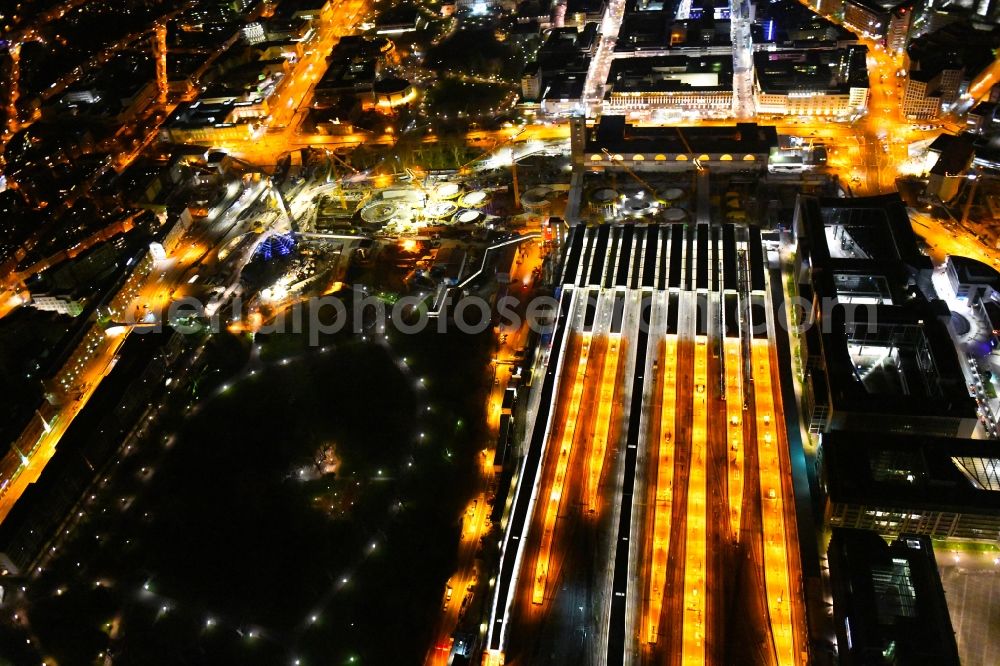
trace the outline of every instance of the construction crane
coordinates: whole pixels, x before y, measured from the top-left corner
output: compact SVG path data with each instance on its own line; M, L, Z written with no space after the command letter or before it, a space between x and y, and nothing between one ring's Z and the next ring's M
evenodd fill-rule
M618 163L629 175L650 192L654 200L658 199L658 194L655 188L639 176L621 160L616 160L614 156L605 148L600 149L610 161Z
M156 69L157 103L164 106L167 102L168 82L167 55L167 22L196 5L194 0L188 1L159 17L152 25L129 35L94 55L82 68L86 69L99 64L110 55L151 35L151 47ZM8 115L2 143L19 130L32 123L33 118L20 123L16 104L20 96L20 52L22 44L32 41L46 43L35 26L25 29L15 36L8 36L8 52L11 64L7 85L8 91L7 103ZM38 95L44 101L60 93L77 78L75 74L69 72ZM60 17L67 11L84 4L86 0L74 0L55 14L42 14L39 18L39 25Z
M458 173L465 173L469 166L489 155L494 153L508 144L513 142L525 132L527 128L523 126L515 133L503 140L495 144L488 150L465 163L458 168ZM512 155L512 159L511 163L513 184L514 204L516 209L520 207L520 199L517 168L517 161Z
M338 155L337 155L335 151L326 150L325 152L328 156L332 157L335 161L343 165L353 173L358 174L360 173L355 167L345 160Z
M526 130L525 126L518 130L518 131L502 141L493 145L490 149L475 157L459 167L458 170L460 173L467 169L471 165L510 143L514 142Z

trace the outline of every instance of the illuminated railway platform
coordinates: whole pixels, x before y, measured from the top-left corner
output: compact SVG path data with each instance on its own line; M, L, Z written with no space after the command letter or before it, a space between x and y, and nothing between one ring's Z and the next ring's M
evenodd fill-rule
M750 554L761 585L754 603L765 610L756 630L775 664L803 664L801 583L797 560L785 555L795 543L793 513L783 432L776 362L768 337L767 276L759 229L728 224L641 224L573 228L567 240L559 281L557 317L544 354L544 370L533 389L539 392L538 408L527 425L527 441L501 543L500 562L484 634L484 663L724 664L733 582L749 534L763 547Z

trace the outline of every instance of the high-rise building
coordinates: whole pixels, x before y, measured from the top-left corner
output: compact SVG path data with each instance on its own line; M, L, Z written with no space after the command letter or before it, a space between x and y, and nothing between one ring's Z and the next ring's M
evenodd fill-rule
M834 529L828 550L834 616L838 638L839 663L843 666L899 666L911 664L933 664L937 666L959 666L958 650L930 539L919 536L903 536L888 545L878 533L860 530Z
M878 40L891 52L901 52L906 48L914 13L914 3L910 0L901 3L872 0L846 0L844 7L844 17L845 23Z
M859 114L867 107L869 87L865 47L850 47L845 49L765 51L754 54L754 100L758 114L795 115L811 115L846 118Z

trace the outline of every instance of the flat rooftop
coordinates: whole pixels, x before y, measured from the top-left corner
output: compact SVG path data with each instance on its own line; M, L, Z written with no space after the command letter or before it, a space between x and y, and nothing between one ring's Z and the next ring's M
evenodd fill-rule
M663 56L624 58L614 60L609 71L608 81L613 93L646 92L706 91L716 90L732 91L732 56L700 56L668 55Z
M905 511L916 509L1000 516L1000 441L963 439L912 434L844 430L824 433L822 437L823 455L828 495L833 502L892 508Z
M777 0L769 3L759 3L756 7L753 29L753 40L755 44L765 43L791 44L799 48L814 48L844 42L857 42L857 35L821 16L796 0Z
M837 236L837 245L849 244L854 256L848 258L849 266L854 269L870 269L880 273L879 265L885 266L885 262L901 262L914 271L931 268L931 260L920 252L905 205L897 193L876 196L848 198L821 198L801 196L799 200L800 212L796 233L807 249L813 266L838 267L848 265L835 259L845 257L836 247L831 245L826 228L843 230Z
M934 74L944 69L955 69L965 66L965 77L973 79L994 60L993 50L1000 46L1000 27L972 24L967 19L946 25L939 29L921 36L910 43L907 50L909 56L916 69Z
M930 259L920 253L905 207L897 193L883 196L848 199L823 199L799 195L795 222L801 260L808 269L814 307L822 315L806 334L810 354L822 356L824 369L811 372L811 385L818 403L830 404L838 428L867 422L876 430L919 430L954 424L956 433L976 419L975 402L970 396L946 323L950 313L942 300L930 300Z
M904 535L889 544L877 533L863 530L834 528L828 551L834 610L842 664L929 664L959 666L958 652L930 538L917 535Z
M165 122L163 126L167 128L184 129L204 127L216 127L231 124L229 120L231 112L242 103L230 101L206 103L195 101L195 102L179 104Z
M805 49L801 50L762 51L754 53L755 77L763 93L779 94L823 92L828 93L846 93L852 88L867 88L869 84L866 60L867 50L865 46L851 46L846 48L822 50Z
M719 153L768 154L771 148L778 146L776 129L772 126L759 126L754 123L740 123L728 126L668 127L643 127L626 124L624 116L603 116L597 126L588 129L585 150L589 153L600 153L602 149L614 152L708 154Z

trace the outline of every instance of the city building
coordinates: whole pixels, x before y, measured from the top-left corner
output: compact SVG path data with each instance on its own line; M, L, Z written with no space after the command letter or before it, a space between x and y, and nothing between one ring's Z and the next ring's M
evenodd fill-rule
M904 204L897 194L851 199L824 199L799 194L795 208L794 227L798 244L796 271L799 294L808 313L801 340L804 347L803 412L810 431L816 433L840 429L971 437L978 422L976 403L970 394L947 324L951 314L943 301L934 300L930 259L920 253Z
M75 317L81 314L84 308L84 303L69 294L58 294L32 293L30 305L39 310L56 312L70 316Z
M951 286L955 298L966 301L970 308L978 307L991 301L995 302L1000 301L1000 273L991 266L967 257L955 256L949 256L945 262L945 273Z
M439 278L445 286L456 286L465 272L468 257L466 251L458 246L450 245L442 248L436 253L431 271L432 276Z
M625 13L615 46L616 54L643 53L660 54L719 55L732 54L732 40L728 4L709 0L696 6L690 3L646 3L635 0L627 4Z
M845 0L817 0L813 6L814 6L817 12L832 16L842 16L845 8Z
M821 437L822 461L821 478L824 519L829 526L876 530L882 534L918 533L937 539L996 541L1000 536L1000 450L995 440L959 439L921 434L900 434L855 430L825 432Z
M113 59L95 74L69 86L56 103L45 107L45 113L64 121L73 118L118 126L136 118L155 100L157 91L152 58L144 53L122 55Z
M911 70L907 76L901 106L903 116L912 120L927 120L936 118L940 114L943 94L941 87L942 80L951 76L943 77L941 72L926 72L918 70Z
M928 171L927 194L945 202L953 200L957 194L974 160L976 150L972 134L964 133L957 136L942 134L933 141L928 149L928 160L935 160Z
M372 89L375 107L382 109L391 109L408 103L414 99L416 93L414 88L410 82L404 79L393 77L387 77L374 82Z
M293 16L304 18L315 21L328 19L332 16L335 9L331 0L297 0L293 3L284 3L279 7L283 11L291 11ZM249 0L240 0L246 2Z
M958 650L935 558L931 540L925 536L903 535L889 544L876 532L848 529L834 529L827 552L833 600L833 610L838 640L839 663L843 666L881 666L932 664L939 666L959 666Z
M753 123L740 123L730 126L664 127L645 127L629 124L624 116L602 116L598 125L591 128L581 127L579 122L572 134L573 158L576 163L590 167L615 167L622 166L637 170L647 169L666 170L691 170L700 165L719 170L752 170L765 169L772 149L779 144L774 126L759 126Z
M615 46L616 53L635 53L647 51L662 51L672 44L676 44L681 38L681 33L679 27L675 36L671 35L671 29L670 18L663 12L642 11L625 13Z
M422 17L417 7L413 5L405 6L401 5L393 8L392 12L381 12L375 22L375 32L379 35L398 35L417 31L423 24Z
M388 63L395 55L395 44L385 37L371 39L355 35L348 35L339 39L327 58L327 69L314 88L312 106L319 108L332 106L345 97L356 97L364 106L374 104L374 87L380 67Z
M997 102L981 102L971 109L966 115L966 127L968 131L978 134L991 133L995 133L1000 127L1000 116L998 116L998 110L1000 107Z
M259 24L260 30L254 28L248 31L244 28L243 37L254 43L261 42L286 41L286 40L299 42L307 40L313 32L314 27L312 19L304 17L281 18L275 17Z
M928 145L925 169L929 171L943 160L952 161L948 168L948 173L955 174L964 168L966 179L970 176L970 167L977 172L988 172L995 173L1000 171L1000 141L995 133L976 134L968 131L957 135L947 134L940 134ZM972 161L970 166L965 160L970 145L972 150Z
M844 49L814 50L762 51L754 54L754 99L758 114L789 115L813 115L845 119L856 117L864 111L868 103L869 86L865 47L855 46Z
M824 17L796 0L775 0L774 2L760 3L756 5L752 28L752 39L754 47L759 50L804 49L811 48L842 48L859 43L857 35Z
M614 60L609 70L604 103L604 114L623 115L630 120L649 120L656 117L682 114L695 118L732 116L733 107L732 56L701 56L670 55L664 56L621 58Z
M912 23L918 3L909 0L889 8L888 27L886 31L884 44L889 52L896 53L902 53L906 48L910 35Z
M249 140L271 115L273 100L281 96L291 85L291 72L319 37L318 22L329 19L333 11L330 2L284 3L276 13L257 24L250 23L241 33L243 40L228 39L213 63L198 76L201 92L193 102L181 102L160 127L160 141L179 143L217 143Z
M939 284L938 289L950 289L951 293L946 296L949 300L962 300L979 321L987 323L989 336L988 345L982 351L992 351L1000 347L1000 273L991 266L967 257L948 256L945 261L945 271L948 287Z
M945 274L947 278L947 287L939 283L938 290L948 289L951 293L946 296L949 300L963 301L976 319L986 324L988 335L988 347L980 347L981 352L990 351L1000 348L1000 273L991 266L967 257L950 256L945 259ZM997 203L988 199L989 207L995 208ZM977 345L986 345L986 341L977 338Z
M961 21L967 18L967 12L953 5L946 7L933 7L928 5L917 11L917 16L913 22L910 39L915 40L926 34L936 31L951 23Z
M607 7L607 0L561 0L553 4L553 13L556 19L553 23L557 28L566 27L583 27L589 22L598 22L602 20Z
M583 100L587 73L586 68L579 70L568 71L562 76L554 76L544 81L540 103L540 108L542 115L553 116L579 115L583 113Z
M827 149L823 146L807 146L802 147L776 148L772 150L768 163L768 172L773 173L800 173L821 168L827 164Z
M527 64L521 75L521 93L522 99L530 102L540 100L542 89L542 72L538 61L533 61Z
M598 23L588 23L580 31L575 27L554 28L549 30L534 60L527 64L521 78L521 91L524 101L541 103L543 113L555 115L574 112L578 109L583 93L583 86L598 39Z
M356 96L364 102L374 102L373 89L377 74L377 63L373 57L358 56L340 58L330 61L326 71L314 88L313 105L318 107L332 105L346 95Z
M906 48L914 13L915 3L910 0L899 3L893 1L881 2L874 0L846 0L844 6L844 19L845 23L872 37L877 38L889 52L901 52Z
M209 104L197 101L178 105L161 127L160 138L161 142L184 143L210 143L231 140L235 141L248 140L254 135L255 126L248 122L239 122L239 105L232 101Z
M983 26L965 21L957 21L912 40L906 50L911 64L902 109L904 116L914 119L934 118L940 113L948 111L969 88L970 84L986 70L994 60L993 52L1000 44L1000 28L993 26ZM930 112L936 102L938 111Z

